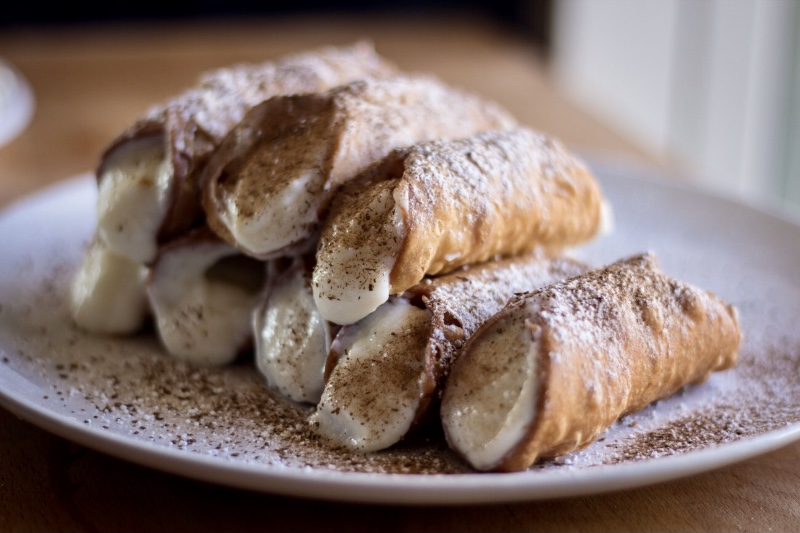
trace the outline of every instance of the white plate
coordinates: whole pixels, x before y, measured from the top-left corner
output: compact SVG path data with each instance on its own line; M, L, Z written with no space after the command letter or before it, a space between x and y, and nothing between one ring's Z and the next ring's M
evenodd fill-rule
M8 143L19 135L28 125L33 115L35 105L33 93L27 81L19 71L12 65L0 58L0 147Z
M435 437L372 456L346 456L325 450L310 439L304 413L268 396L250 365L245 362L219 371L192 368L167 359L150 333L127 339L97 338L74 330L63 303L70 277L93 230L95 188L91 176L77 177L11 206L0 217L0 405L58 435L118 457L185 476L243 488L322 499L390 503L437 504L514 501L587 494L646 485L712 469L770 451L800 438L800 268L800 226L719 197L648 179L639 179L608 168L597 172L615 210L615 233L577 251L578 255L599 265L649 248L659 254L665 272L711 290L739 307L745 336L740 365L616 423L603 438L585 450L514 474L482 474L467 472Z

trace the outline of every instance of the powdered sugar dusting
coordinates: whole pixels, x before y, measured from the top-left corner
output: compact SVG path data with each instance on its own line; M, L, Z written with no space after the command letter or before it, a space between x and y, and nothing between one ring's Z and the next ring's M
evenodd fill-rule
M68 191L55 193L0 218L0 246L8 258L0 265L0 378L15 385L1 392L5 397L20 395L53 413L103 431L225 461L271 468L374 472L458 474L469 471L446 448L437 428L391 450L365 455L330 449L318 441L306 422L311 411L280 400L267 391L249 359L224 369L197 368L168 358L151 332L125 339L86 335L71 326L65 303L67 287L92 230L92 180L87 178ZM616 423L588 448L532 467L536 471L579 470L599 465L627 463L686 453L761 435L800 421L800 331L795 327L800 314L800 275L797 271L800 229L740 207L668 187L598 172L615 211L616 233L574 252L589 263L603 264L643 250L655 250L666 273L712 291L738 308L744 336L738 367L715 375Z

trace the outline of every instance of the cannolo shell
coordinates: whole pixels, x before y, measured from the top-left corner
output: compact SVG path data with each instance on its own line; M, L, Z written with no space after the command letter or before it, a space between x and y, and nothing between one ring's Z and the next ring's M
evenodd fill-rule
M448 403L451 387L479 387L480 383L460 383L462 368L470 364L470 348L493 334L502 320L514 309L525 305L526 342L538 340L535 413L523 439L505 455L493 469L507 471L526 469L539 457L553 457L587 446L621 416L641 410L652 402L669 396L685 385L705 381L712 372L735 366L741 338L736 309L712 294L666 276L659 270L655 255L643 254L515 298L505 309L487 321L469 341L450 376L444 401ZM480 379L489 380L502 369L485 369Z
M489 132L453 143L432 143L414 148L405 159L403 175L394 196L405 199L403 218L407 228L407 235L391 273L391 282L393 293L414 284L426 274L445 273L463 265L482 262L496 255L514 255L537 249L557 249L587 241L598 233L601 225L602 195L598 184L589 170L558 141L526 128Z

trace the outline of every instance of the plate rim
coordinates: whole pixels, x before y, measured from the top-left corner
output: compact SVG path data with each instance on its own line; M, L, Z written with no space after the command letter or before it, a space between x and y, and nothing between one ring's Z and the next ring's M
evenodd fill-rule
M0 406L39 428L102 453L146 467L184 477L241 489L298 497L354 503L376 503L406 505L462 505L480 503L506 503L600 494L647 486L708 472L780 449L800 439L800 422L760 434L694 451L625 463L584 467L547 472L530 471L509 473L417 474L347 472L254 465L170 448L84 425L77 421L41 407L27 399L8 394L5 388L0 388ZM0 384L6 378L0 369Z

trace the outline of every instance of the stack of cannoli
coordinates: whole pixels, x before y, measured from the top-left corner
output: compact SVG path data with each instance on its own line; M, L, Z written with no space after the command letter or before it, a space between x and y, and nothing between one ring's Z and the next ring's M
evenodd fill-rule
M369 43L358 43L345 47L329 47L258 65L243 64L206 73L193 88L150 111L112 142L102 155L96 174L98 185L97 222L95 236L73 288L73 315L77 324L91 331L116 334L133 333L141 328L147 313L146 278L163 245L203 224L201 201L205 170L211 155L254 107L275 96L319 92L368 76L390 75L396 71L394 66L376 54Z
M111 144L99 163L97 231L72 286L72 313L77 325L94 332L124 334L141 330L148 316L169 355L198 364L223 365L250 351L267 388L288 400L317 406L309 421L330 444L366 453L391 447L428 423L441 423L453 451L478 470L523 470L539 458L563 454L593 442L615 419L735 364L740 338L736 310L710 294L662 274L652 253L633 257L608 266L588 265L570 258L570 251L608 231L610 208L593 173L557 139L518 124L502 106L425 74L401 72L365 43L320 49L264 64L225 69L206 75L196 87L147 115Z

